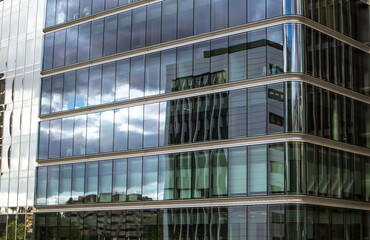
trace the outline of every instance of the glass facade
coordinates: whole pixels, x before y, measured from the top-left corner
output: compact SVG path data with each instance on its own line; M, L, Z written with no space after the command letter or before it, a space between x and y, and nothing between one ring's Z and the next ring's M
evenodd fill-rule
M184 208L176 209L144 210L100 211L45 213L36 213L35 239L54 239L68 237L68 232L73 239L180 239L266 239L289 239L293 240L306 239L354 239L365 240L369 238L370 233L369 224L370 218L369 211L365 211L350 209L343 209L310 205L299 205L291 204L278 205L258 205L223 207Z

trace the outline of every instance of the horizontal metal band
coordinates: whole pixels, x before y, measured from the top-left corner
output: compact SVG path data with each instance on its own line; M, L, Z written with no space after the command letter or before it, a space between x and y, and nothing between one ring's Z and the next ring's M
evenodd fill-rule
M301 81L333 92L362 102L370 104L370 97L358 93L314 77L303 74L285 74L273 75L265 77L250 79L203 87L174 92L127 100L103 104L70 110L40 115L39 118L43 120L49 120L77 116L83 114L94 113L121 108L137 106L161 102L174 100L182 98L187 98L196 96L216 93L238 89L247 88L269 84L291 81Z
M259 136L231 139L202 142L182 144L166 146L151 148L147 148L114 152L75 156L60 158L40 160L36 160L39 166L44 166L73 163L86 162L124 158L140 157L176 153L207 150L236 147L264 144L267 144L289 142L302 142L314 144L330 148L366 156L370 156L370 149L365 148L315 136L303 133L285 133L281 134L278 134Z
M84 17L79 18L75 20L70 21L59 24L49 27L43 29L43 32L46 34L54 32L61 30L78 25L91 21L103 18L109 16L117 14L137 8L158 2L164 1L162 0L142 0L140 1L134 2L113 8L105 10L100 12L94 13Z
M40 73L45 77L65 72L106 63L113 61L130 58L136 56L164 50L177 47L213 39L240 33L259 29L288 23L299 23L323 32L328 35L344 42L352 46L368 53L370 53L370 47L366 45L348 37L320 24L301 16L290 15L288 16L282 16L263 20L228 28L197 35L171 41L150 46L128 51L94 59L44 71Z
M94 204L62 205L46 206L36 206L37 210L36 213L80 211L95 211L126 210L140 210L151 209L184 208L213 207L240 206L256 205L279 204L304 204L321 206L353 209L362 210L370 210L370 203L321 197L302 195L274 195L270 196L246 197L217 198L203 199L175 200L151 201L117 203L110 203L104 204L100 203Z

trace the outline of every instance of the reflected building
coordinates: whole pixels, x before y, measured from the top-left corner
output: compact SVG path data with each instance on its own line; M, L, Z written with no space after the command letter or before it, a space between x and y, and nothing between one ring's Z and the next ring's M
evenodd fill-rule
M315 239L370 239L370 233L370 65L369 4L361 0L321 1L303 0L191 0L136 1L122 0L47 0L45 14L38 137L35 197L34 239Z

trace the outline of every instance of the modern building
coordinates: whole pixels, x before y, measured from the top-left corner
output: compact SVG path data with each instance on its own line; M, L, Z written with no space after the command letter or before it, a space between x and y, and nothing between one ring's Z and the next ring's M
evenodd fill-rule
M44 10L44 0L5 0L0 2L0 239L33 239L33 223L35 172L37 152L39 101L40 92L42 48L43 44Z
M40 117L35 197L34 239L364 239L370 239L370 9L368 0L149 0L144 1L114 0L48 0L46 5L40 109Z

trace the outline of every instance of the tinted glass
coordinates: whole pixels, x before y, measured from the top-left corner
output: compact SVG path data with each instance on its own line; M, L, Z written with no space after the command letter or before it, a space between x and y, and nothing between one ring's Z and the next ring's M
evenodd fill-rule
M103 64L102 86L102 99L101 101L103 104L106 103L114 102L115 96L115 92L116 68L116 64L114 63Z
M66 164L68 165L61 165L60 167L59 192L59 204L63 204L70 203L71 194L72 174L72 165L70 164Z
M248 89L248 134L249 136L265 134L266 132L266 92L265 87L254 87L256 88L252 88Z
M228 50L229 56L229 81L234 81L247 79L247 53L246 48L247 50L247 45L246 34L244 33L245 34L240 34L229 37L229 52Z
M66 30L62 30L55 33L54 52L54 58L53 67L56 68L64 65L65 53L66 34Z
M70 110L75 108L75 104L76 84L76 72L74 71L72 72L66 73L64 76L63 96L63 110Z
M129 98L129 89L130 71L130 60L123 60L117 62L117 69L116 80L115 85L116 83L115 96L115 100L118 101L124 100Z
M53 205L58 204L58 196L59 176L59 166L49 166L48 169L48 175L47 194L47 205Z
M264 19L266 15L265 10L265 1L257 0L247 0L248 2L247 8L248 12L247 17L248 15L248 22L251 22L260 20Z
M112 152L113 150L113 144L114 122L114 111L112 110L113 111L108 111L101 113L101 119L100 138L100 152Z
M131 158L129 159L128 160L128 176L127 189L128 201L136 201L141 200L142 188L141 189L142 183L142 158Z
M143 187L142 200L147 201L153 200L157 200L158 199L157 194L158 174L158 156L155 156L151 157L144 157L143 162Z
M265 195L267 192L267 156L266 145L256 146L248 147L248 195Z
M94 203L97 201L98 181L98 163L96 162L90 162L86 163L86 173L85 192L85 203Z
M155 44L160 43L161 39L161 3L156 3L148 6L147 11L147 16L148 18L146 31L146 45L151 45Z
M90 154L99 153L99 149L100 129L100 113L95 113L87 115L87 130L86 141L87 139L86 148L86 154Z
M229 0L229 27L234 26L246 23L246 12L247 6L246 8L247 2L246 0Z
M143 144L143 106L140 106L136 107L131 107L129 110L129 149L133 149L142 148Z
M103 42L104 33L103 35L104 28L104 22L103 18L92 22L91 33L91 41L90 58L92 59L100 57L103 55Z
M212 0L211 4L212 8L211 17L212 17L211 22L211 29L212 31L220 29L225 28L228 26L228 0Z
M90 57L90 53L89 55L90 49L90 31L91 25L90 23L86 23L79 26L78 46L78 62L85 61L89 59ZM85 1L87 0L82 0Z
M144 68L145 60L144 56L140 56L132 59L131 60L131 67L130 88L130 98L134 98L143 97L144 95L144 86L145 78L144 80L145 70Z
M245 147L241 147L239 148L233 148L229 149L229 195L232 196L246 196L247 192L247 148Z
M99 163L99 188L98 202L111 202L112 198L112 161L102 161L100 162Z
M73 164L72 183L72 203L83 203L84 199L85 176L85 165L84 163L80 163L78 164Z
M210 30L210 0L194 0L194 34L199 34L203 33L211 31Z
M49 142L49 154L48 158L56 158L60 157L61 137L61 119L57 119L59 120L54 120L50 121L50 130L49 135L50 133Z
M184 0L182 1L178 1L178 38L182 38L193 35L193 10L193 0Z
M86 140L86 116L79 116L75 118L74 128L75 127L74 133L74 137L73 142L74 142L73 151L74 154L72 155L81 155L85 154Z
M88 85L89 78L89 74L88 69L77 70L76 90L76 101L75 99L76 108L80 108L88 106L87 105Z
M112 193L113 201L116 202L121 202L126 201L127 180L127 161L128 160L124 159L113 160L113 188Z
M114 151L126 150L127 148L128 128L128 109L122 109L118 110L115 110L114 113L115 114L114 119Z
M117 51L117 15L115 15L113 16L108 17L105 19L104 34L104 56L110 55L116 53Z
M133 49L146 46L145 45L145 38L146 18L146 7L141 7L143 8L139 8L132 11L132 49Z
M127 11L129 12L124 12L118 15L118 31L117 48L118 52L121 52L129 50L131 46L131 11Z
M88 105L90 106L97 105L101 103L101 98L102 74L102 67L100 64L99 66L95 66L90 68L88 96Z
M168 1L163 1L162 6L162 42L164 42L176 39L177 35L177 0L166 0Z
M145 105L144 112L144 120L145 118L144 125L144 147L157 147L159 139L158 140L158 135L159 121L158 117L159 109L159 104L151 104L149 105Z
M154 94L159 94L160 82L160 63L161 63L160 59L160 55L159 53L155 53L146 56L145 77L145 96L156 95Z

